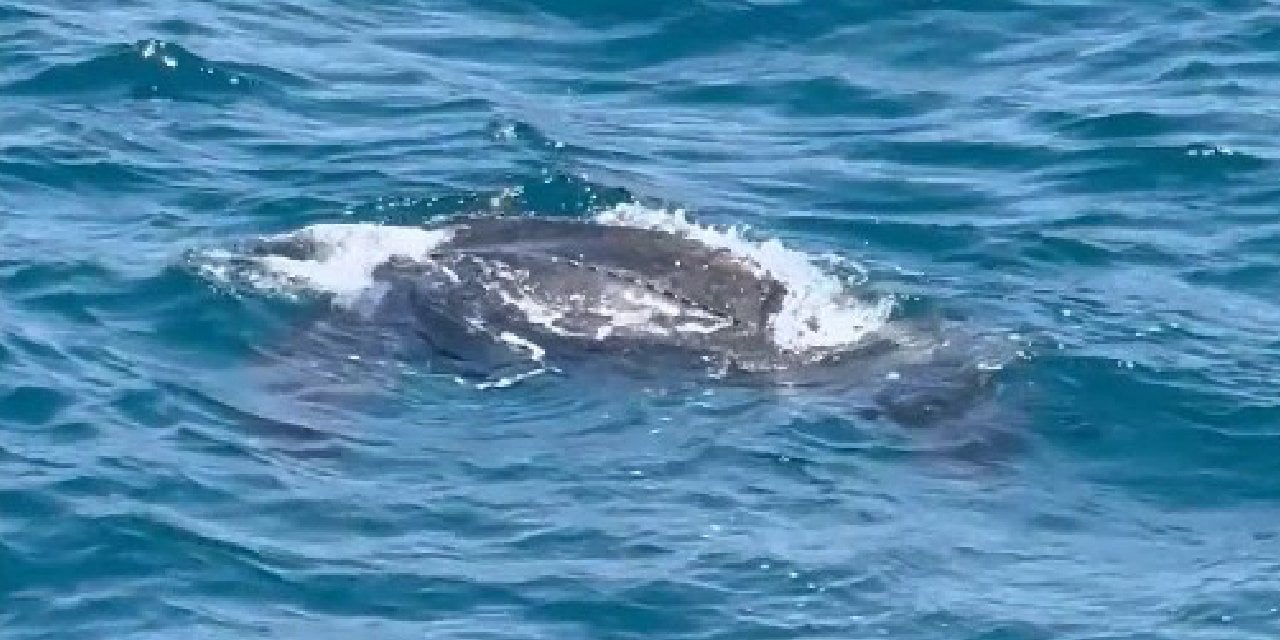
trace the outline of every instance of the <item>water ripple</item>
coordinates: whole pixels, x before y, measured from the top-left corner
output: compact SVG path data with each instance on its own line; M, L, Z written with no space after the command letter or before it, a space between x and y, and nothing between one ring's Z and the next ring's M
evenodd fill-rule
M4 90L21 95L56 95L68 98L78 95L123 95L134 98L161 98L179 101L221 101L247 95L269 97L287 88L302 86L303 80L284 72L254 65L207 60L178 45L157 40L144 40L133 44L115 46L111 52L77 63L53 65L29 78L11 83Z

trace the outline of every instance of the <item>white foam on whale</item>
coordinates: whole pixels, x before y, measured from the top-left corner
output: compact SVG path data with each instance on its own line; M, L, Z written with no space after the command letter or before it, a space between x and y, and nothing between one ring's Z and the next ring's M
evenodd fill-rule
M870 303L857 299L844 280L818 266L819 258L788 247L776 239L752 240L741 227L720 228L691 221L683 210L667 210L626 203L594 216L597 223L659 230L683 236L709 246L725 249L755 266L758 275L772 277L787 287L787 293L780 310L771 322L772 338L779 348L795 352L836 348L856 344L871 336L884 327L892 310L892 301L886 298Z
M260 238L263 242L305 245L310 249L301 257L273 254L262 255L209 252L200 257L200 271L207 277L219 281L248 286L253 289L290 297L309 292L331 296L335 304L349 308L375 302L381 289L375 279L375 269L393 259L424 260L433 250L452 237L451 230L363 223L347 224L317 224L304 227L297 231Z

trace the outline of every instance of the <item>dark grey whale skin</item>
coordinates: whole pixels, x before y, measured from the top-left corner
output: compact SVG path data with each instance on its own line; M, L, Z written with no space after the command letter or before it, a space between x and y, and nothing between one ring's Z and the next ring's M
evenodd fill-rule
M663 231L564 220L529 218L470 218L443 225L453 236L422 259L394 261L377 270L376 277L389 286L382 315L410 314L420 319L422 337L435 344L456 343L465 335L484 333L492 338L508 330L538 342L559 345L565 350L588 351L636 349L711 354L763 368L766 360L783 358L768 336L770 318L777 312L787 291L785 286L733 253ZM529 295L564 313L559 323L574 328L579 335L590 335L609 320L592 314L601 298L623 294L646 296L681 310L680 316L653 318L653 331L613 330L607 339L581 338L575 341L528 320L522 311L512 306L503 294ZM707 331L676 331L674 327L698 319L717 328ZM518 271L522 280L513 283L502 276Z
M490 257L518 265L547 262L593 271L615 279L629 280L639 286L669 294L678 300L732 318L735 322L756 331L764 330L771 315L777 312L786 293L785 286L768 276L760 276L753 272L756 268L724 249L716 248L664 231L561 220L521 218L475 218L456 226L453 238L438 249L441 254L457 253Z

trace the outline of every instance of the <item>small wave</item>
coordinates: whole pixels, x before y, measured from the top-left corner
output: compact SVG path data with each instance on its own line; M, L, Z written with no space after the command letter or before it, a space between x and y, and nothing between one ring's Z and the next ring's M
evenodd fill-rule
M32 425L45 425L50 423L65 409L75 404L73 397L59 390L47 387L26 385L0 390L0 413L6 420L16 423Z
M115 47L110 53L75 63L54 65L29 78L9 84L5 90L20 94L49 95L74 95L90 93L120 92L135 98L162 98L194 101L248 94L267 88L301 84L298 78L278 70L252 65L208 60L176 44L152 39Z
M380 197L370 202L346 209L343 213L361 220L375 219L390 224L412 226L424 221L447 220L457 216L481 213L492 215L518 215L522 212L535 211L541 216L556 217L579 217L634 200L633 194L624 188L592 182L582 176L560 171L544 170L541 174L511 185L491 190L479 190L443 196L419 197Z
M6 6L0 6L0 19L8 20L27 19L34 19L43 17L42 15L30 9L20 7Z
M1218 184L1242 174L1257 172L1269 167L1275 162L1271 158L1219 144L1198 143L1181 145L1169 144L1130 146L1116 144L1072 152L1064 156L1064 160L1044 170L1041 175L1059 188L1088 193L1109 193L1177 187L1201 189L1207 185Z
M1166 114L1142 111L1123 111L1093 115L1057 114L1040 116L1042 120L1054 127L1058 132L1081 139L1101 140L1131 138L1150 138L1168 135L1177 131L1180 126L1186 126L1184 119Z

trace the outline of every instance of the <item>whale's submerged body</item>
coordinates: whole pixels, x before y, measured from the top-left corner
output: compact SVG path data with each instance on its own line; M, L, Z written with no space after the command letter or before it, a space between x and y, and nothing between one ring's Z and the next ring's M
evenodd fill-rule
M400 327L430 349L436 367L485 386L502 386L528 377L511 371L546 372L575 359L629 360L672 357L717 371L782 372L793 382L798 371L835 371L840 384L859 385L904 379L910 369L924 367L919 386L896 385L892 396L906 401L881 403L914 421L963 401L990 378L989 368L974 360L952 361L952 366L936 367L949 341L922 340L890 327L887 305L859 300L841 282L834 294L829 275L772 263L748 251L677 230L564 219L475 217L450 221L430 228L324 225L258 241L240 258L262 273L341 294L366 317Z

